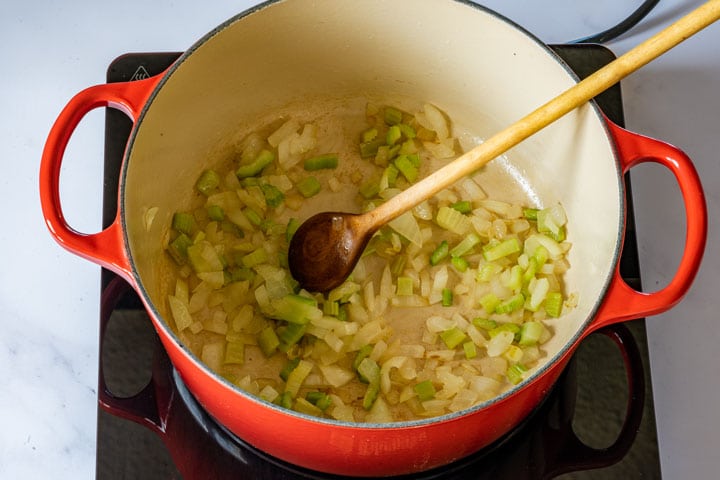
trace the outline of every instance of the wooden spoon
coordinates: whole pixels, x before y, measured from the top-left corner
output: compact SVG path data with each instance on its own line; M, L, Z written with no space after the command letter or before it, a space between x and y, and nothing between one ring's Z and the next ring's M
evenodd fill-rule
M340 285L351 273L373 234L382 226L463 177L477 170L486 163L612 86L620 80L720 18L720 0L711 0L647 40L484 142L367 213L355 214L336 212L319 213L303 223L293 236L289 248L289 267L292 274L302 287L312 291L326 292Z

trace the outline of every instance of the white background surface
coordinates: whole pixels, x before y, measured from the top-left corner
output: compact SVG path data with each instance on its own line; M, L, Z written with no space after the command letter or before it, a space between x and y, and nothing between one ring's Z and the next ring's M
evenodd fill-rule
M0 478L92 478L94 474L99 291L99 267L66 252L53 242L44 225L39 206L38 167L45 138L54 119L71 96L86 86L103 82L108 63L126 51L183 51L202 35L255 2L169 0L108 2L88 1L9 1L0 8L0 248L0 423ZM648 319L651 365L663 474L664 478L716 478L720 460L715 451L720 443L720 394L716 364L720 336L716 309L720 279L717 223L713 217L720 206L720 94L720 23L683 44L622 82L627 128L675 144L691 155L703 180L711 217L707 252L698 279L686 299L671 312ZM660 167L642 166L632 171L642 277L647 292L661 287L672 277L684 242L684 216L678 190L669 174ZM484 3L530 30L546 43L560 43L600 31L618 22L640 4L640 0L534 0L492 0ZM72 226L91 233L100 229L104 112L98 109L84 119L70 143L62 176L62 201ZM618 55L702 2L679 0L663 0L641 25L608 46Z

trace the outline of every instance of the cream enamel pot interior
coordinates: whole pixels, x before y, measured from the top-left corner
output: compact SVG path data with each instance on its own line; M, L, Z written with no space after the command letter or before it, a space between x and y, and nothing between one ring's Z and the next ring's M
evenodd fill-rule
M194 45L164 74L143 81L93 86L73 97L51 130L42 159L40 185L43 213L53 237L68 250L116 271L139 292L173 364L192 393L214 418L244 440L283 460L312 469L347 475L379 476L419 471L448 463L484 447L518 424L546 395L581 339L606 324L663 312L682 299L698 269L706 239L706 208L699 179L688 157L672 146L627 132L608 122L593 104L581 107L492 162L484 171L484 187L492 197L511 200L520 198L543 205L560 202L568 213L572 246L566 284L578 296L578 306L552 325L556 335L546 346L547 358L526 380L497 398L457 414L423 420L384 425L351 424L297 414L251 397L210 371L182 345L163 319L168 312L163 293L168 259L160 244L173 212L182 207L184 195L211 160L230 153L238 131L281 112L294 111L310 114L363 105L366 100L390 100L410 108L426 100L447 111L466 146L499 130L572 85L577 79L553 52L513 23L475 4L450 0L370 0L359 3L348 0L286 0L263 4L226 22ZM625 194L622 177L633 165L649 160L667 167L677 179L686 205L687 224L686 247L674 278L663 290L649 294L634 291L621 280L618 270L625 220ZM118 217L110 227L96 234L77 233L64 220L59 195L59 173L66 144L84 114L101 105L124 110L134 122L121 173ZM144 215L148 207L160 208L149 231L145 226Z

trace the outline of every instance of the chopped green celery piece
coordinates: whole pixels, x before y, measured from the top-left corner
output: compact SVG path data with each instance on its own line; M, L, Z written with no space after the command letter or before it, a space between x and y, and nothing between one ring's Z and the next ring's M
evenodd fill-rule
M440 337L449 349L453 349L466 340L467 336L464 332L457 327L453 327L440 333Z
M544 308L547 314L552 317L556 318L560 316L562 312L563 302L563 298L561 292L551 292L547 294L544 303Z
M336 301L325 300L323 304L323 313L328 316L338 317L340 311L340 302Z
M262 264L267 262L269 258L266 250L262 247L261 247L241 257L241 262L246 268L250 268L257 265Z
M469 201L459 201L450 205L450 207L464 214L470 213L472 210L472 203Z
M460 272L465 272L469 268L469 264L467 260L466 259L462 257L452 256L451 259L451 263L456 270Z
M203 195L209 196L213 191L219 187L221 180L219 175L215 170L209 169L204 171L198 179L196 183L196 187Z
M397 296L405 296L412 295L414 286L413 279L409 277L401 276L397 278Z
M253 208L247 207L242 210L242 212L252 225L261 226L264 220L262 216L257 212Z
M251 163L239 166L236 171L236 175L240 180L248 177L254 177L260 174L264 168L271 164L275 159L275 154L267 149L262 149Z
M540 245L535 249L532 258L534 258L537 264L538 271L546 262L550 253L548 251L544 246Z
M497 327L497 322L493 320L488 319L479 317L477 317L472 320L472 324L478 328L485 330L491 330Z
M451 289L449 288L444 288L442 291L442 306L447 307L452 306L453 302L453 293Z
M319 180L314 176L308 176L296 184L296 188L303 197L309 198L319 193L321 189L321 185Z
M456 257L461 257L469 252L477 245L481 243L481 239L478 235L474 233L469 233L463 240L450 250L450 255Z
M342 303L339 307L339 310L337 316L336 316L339 320L344 321L348 321L348 309L346 305Z
M520 337L518 341L518 345L523 346L533 346L537 344L542 335L545 328L539 321L526 321L520 328Z
M449 243L444 239L432 253L430 257L430 264L434 266L438 264L442 260L449 254Z
M391 154L391 148L386 145L379 146L375 155L374 162L377 166L384 166L388 165L392 157Z
M397 179L400 172L394 164L389 164L386 168L383 174L387 178L388 186L393 187L396 185Z
M403 114L399 109L392 107L385 107L383 113L383 119L387 125L394 125L399 124L402 120Z
M495 313L502 314L511 313L523 307L525 302L525 298L521 293L517 293L508 299L504 301L497 305L495 309Z
M352 365L353 369L357 371L360 364L363 360L369 356L373 349L373 345L365 345L359 349L354 360Z
M279 374L283 381L287 381L290 374L297 366L300 361L299 357L290 360L284 365Z
M523 374L528 370L523 364L517 363L508 367L506 372L506 376L509 382L515 385L519 383L523 380Z
M244 344L241 342L228 342L226 346L224 364L244 364Z
M370 410L375 402L379 393L380 389L379 380L377 383L373 383L369 384L366 390L365 394L363 398L363 408L366 410Z
M417 166L415 166L409 155L400 155L394 160L394 164L400 172L410 183L414 183L417 179L419 175L419 171Z
M494 313L496 308L502 301L493 293L489 293L480 298L479 303L488 314Z
M295 368L290 373L286 382L285 389L286 392L290 392L293 397L297 397L298 392L303 383L312 370L314 366L312 362L305 360L300 360Z
M281 298L272 300L271 302L273 309L273 318L296 324L308 324L310 320L322 317L322 311L318 308L317 303L314 299L300 295L294 294L288 294Z
M321 409L306 399L304 398L296 398L293 406L293 410L300 413L312 416L318 417L322 417L323 413Z
M509 332L513 333L516 337L519 336L521 329L520 325L513 323L503 323L494 328L488 332L490 338L494 338L498 334L502 332Z
M522 280L524 284L528 283L534 278L537 273L538 269L538 263L536 257L533 256L528 259L528 266L525 270L522 275Z
M373 140L377 137L378 133L378 129L373 127L366 130L361 134L361 141L362 143L369 142Z
M214 221L220 221L224 220L225 215L223 210L221 206L215 205L209 205L206 210L209 218Z
M511 237L499 243L484 250L483 255L487 262L494 261L521 251L521 246L519 240L515 237Z
M278 188L273 185L269 184L263 184L259 186L265 198L267 205L272 208L275 208L279 206L283 203L285 197L283 193Z
M399 123L398 126L403 136L408 139L413 139L417 136L415 129L411 126L407 124L401 123Z
M304 169L307 171L314 171L324 169L333 169L337 168L338 164L338 155L335 153L328 153L309 158L304 161Z
M359 189L360 194L366 199L370 199L378 195L380 191L380 187L379 183L377 179L370 179L370 180L361 185Z
M362 381L369 384L378 383L379 385L380 377L380 368L376 361L372 359L368 356L363 359L359 364L357 368L357 372L360 379Z
M313 391L306 394L306 400L308 401L317 407L322 411L324 411L331 405L332 401L331 397L326 393L318 391Z
M426 380L416 384L413 388L419 400L422 402L433 399L436 393L436 389L430 380Z
M375 157L378 152L379 147L385 145L385 138L376 138L372 140L367 142L362 142L360 145L360 152L361 158L366 158Z
M415 153L408 153L402 154L398 156L403 156L407 157L407 158L414 167L419 168L420 166L420 158L419 154Z
M282 393L281 393L276 401L277 404L284 408L288 409L292 409L293 405L293 396L289 393L291 392L284 392Z
M258 338L258 344L261 350L266 357L272 356L280 345L280 341L277 335L274 330L271 326L267 326L259 333Z
M297 218L292 217L288 221L288 225L287 223L285 234L286 232L286 240L289 244L297 229L300 227L301 223Z
M439 208L436 217L436 223L442 228L463 236L470 228L470 221L467 217L456 210L446 206L444 206Z
M539 209L533 208L524 208L523 211L524 218L528 220L535 221L537 220Z
M280 350L286 352L303 338L307 329L307 324L288 323L287 325L282 327L277 330L278 337L281 341Z
M251 282L255 279L256 273L251 269L246 267L234 266L227 269L230 276L231 282L246 281L246 280Z
M522 268L518 265L513 265L510 270L508 278L505 286L510 289L514 291L520 290L522 286L523 274Z
M468 341L463 343L463 350L465 354L466 359L472 359L476 357L477 357L477 349L475 344L471 341Z
M502 267L496 264L492 263L487 263L479 266L476 276L476 280L480 282L488 282L492 280L502 269Z
M169 244L167 250L170 255L173 259L178 265L183 265L187 262L188 256L187 251L188 247L194 243L192 241L186 234L182 233L172 241Z
M195 218L192 214L184 212L177 212L173 215L172 222L172 228L178 232L187 234L189 236L193 235L197 227L196 226Z

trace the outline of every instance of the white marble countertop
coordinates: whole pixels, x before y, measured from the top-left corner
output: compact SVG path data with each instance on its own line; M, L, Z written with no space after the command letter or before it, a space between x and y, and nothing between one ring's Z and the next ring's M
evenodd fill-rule
M90 478L94 476L99 290L99 267L64 251L50 238L41 216L38 191L38 166L45 138L54 119L71 96L84 87L103 82L108 63L125 52L184 50L210 29L256 2L199 2L187 0L34 2L17 0L4 3L0 17L0 105L4 113L0 118L0 245L0 376L4 384L0 394L0 478ZM717 326L717 286L720 281L720 252L714 244L720 237L713 214L720 208L720 94L720 23L683 44L623 82L626 122L629 129L665 140L684 149L694 161L704 183L711 216L708 247L699 277L685 300L670 312L647 320L651 365L663 476L667 478L716 478L720 459L714 452L720 441L720 386L711 363L717 356L720 332ZM672 277L684 240L684 214L676 185L664 169L646 165L632 171L642 278L647 291L657 289ZM546 43L560 43L603 30L623 18L641 1L546 0L530 2L518 0L490 0L484 3L530 30ZM61 183L64 208L72 225L82 231L96 231L100 228L104 113L97 109L83 121L71 141ZM618 55L702 2L694 0L663 0L642 24L608 46Z

